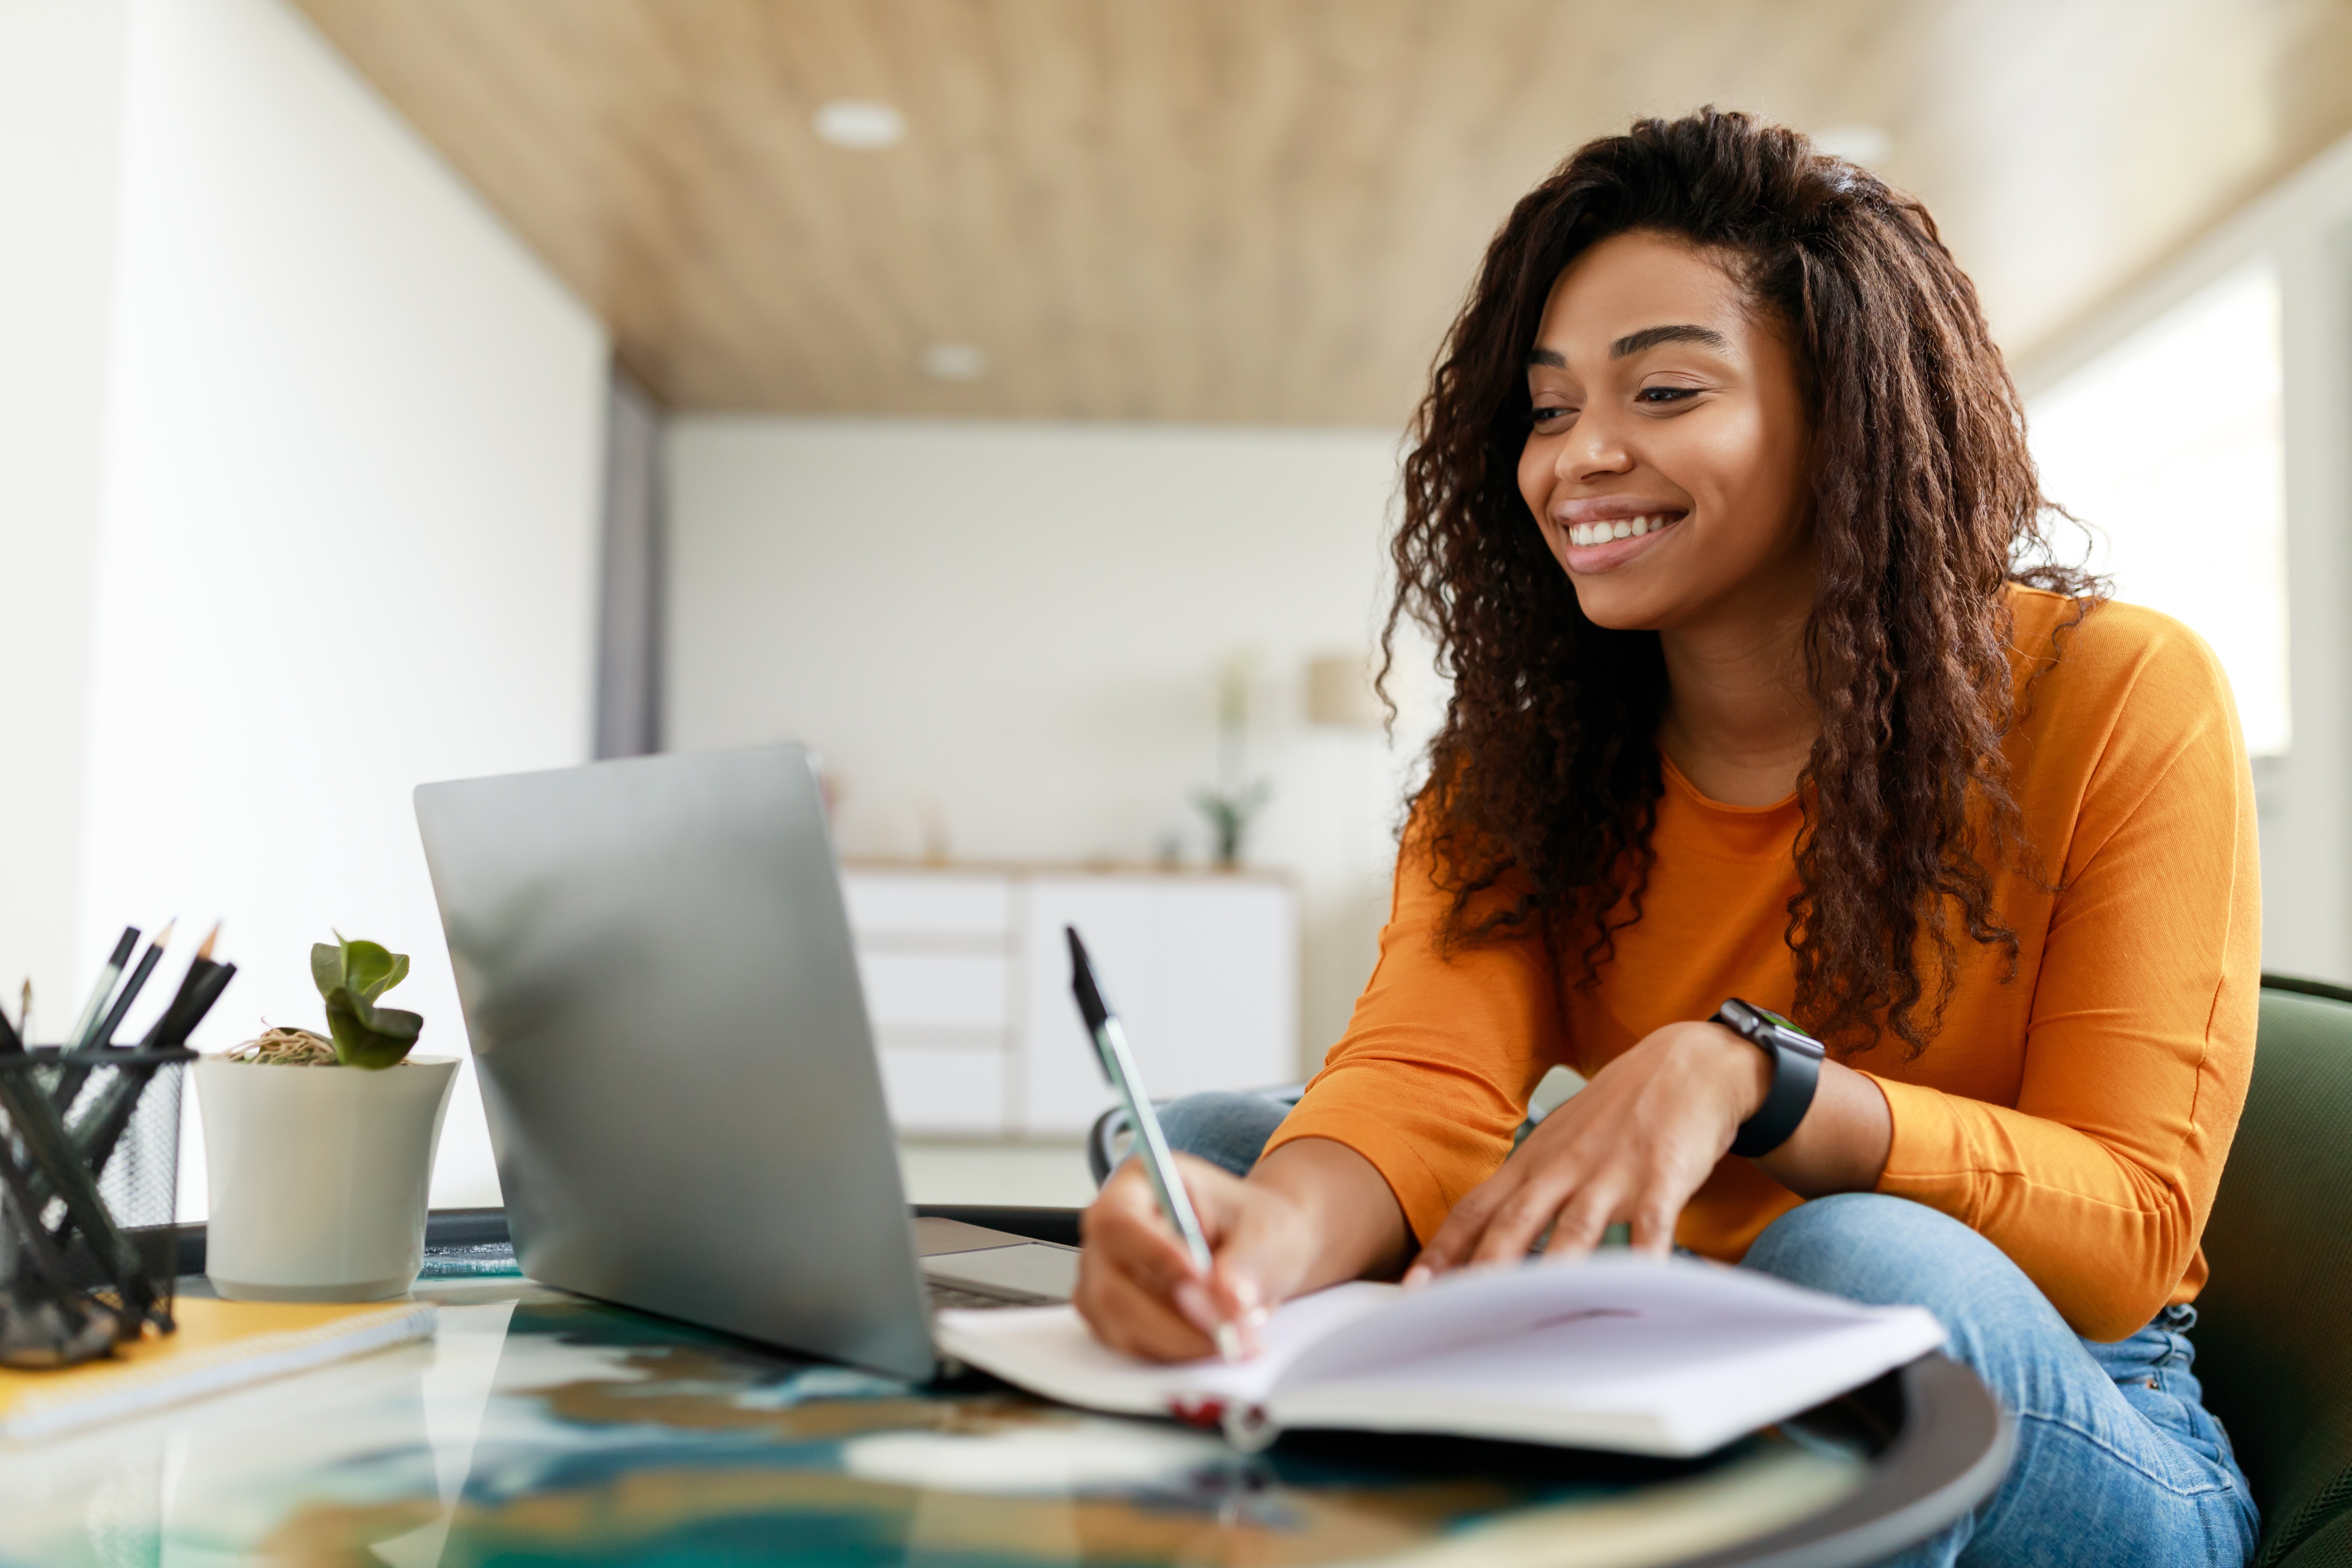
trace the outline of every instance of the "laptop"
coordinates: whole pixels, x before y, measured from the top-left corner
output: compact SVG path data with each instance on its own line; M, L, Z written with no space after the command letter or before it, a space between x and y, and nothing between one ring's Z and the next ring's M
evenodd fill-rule
M518 1258L528 1277L562 1289L801 1352L919 1379L940 1370L927 1316L935 1305L997 1306L1066 1300L1076 1281L1076 1250L950 1220L909 1220L814 759L789 745L717 753L666 755L419 786L414 803L454 967Z

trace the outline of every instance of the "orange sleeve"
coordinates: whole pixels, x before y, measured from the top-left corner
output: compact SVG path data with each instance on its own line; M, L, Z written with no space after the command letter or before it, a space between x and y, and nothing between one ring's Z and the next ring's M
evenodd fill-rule
M1451 896L1436 886L1424 836L1409 828L1398 858L1391 919L1381 935L1381 956L1343 1037L1266 1147L1268 1151L1298 1138L1326 1138L1344 1144L1370 1162L1388 1183L1417 1238L1426 1243L1456 1202L1501 1166L1537 1081L1559 1058L1560 1022L1549 961L1537 936L1444 956L1435 940Z
M1875 1076L1893 1112L1893 1145L1878 1190L1934 1206L1979 1231L2017 1262L2078 1332L2116 1341L2140 1329L2176 1292L2191 1268L2251 1075L2259 993L2260 914L2256 829L2250 770L2225 678L2210 651L2184 628L2141 645L2101 711L2056 716L2037 744L2080 744L2096 753L2068 840L2061 834L2064 862L2032 1006L2015 1110Z

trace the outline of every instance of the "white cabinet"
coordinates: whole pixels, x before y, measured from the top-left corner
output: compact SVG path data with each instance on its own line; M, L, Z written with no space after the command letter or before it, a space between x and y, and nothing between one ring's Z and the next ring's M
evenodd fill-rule
M1297 1077L1297 901L1286 882L1250 875L863 867L845 871L845 896L894 1121L907 1132L1065 1137L1080 1133L1112 1100L1071 1001L1065 926L1075 925L1087 942L1105 993L1123 1021L1150 1093L1162 1100L1209 1089L1267 1087Z

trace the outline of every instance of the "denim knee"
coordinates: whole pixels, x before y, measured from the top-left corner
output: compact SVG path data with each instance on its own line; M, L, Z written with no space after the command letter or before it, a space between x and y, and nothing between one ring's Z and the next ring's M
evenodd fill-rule
M1230 1091L1210 1091L1185 1097L1158 1108L1159 1118L1171 1149L1205 1160L1238 1175L1246 1175L1291 1106L1261 1094Z
M2202 1409L2183 1342L2168 1331L2145 1331L2123 1346L2092 1348L2075 1335L2039 1288L2000 1249L1958 1220L1904 1199L1853 1193L1807 1202L1779 1218L1759 1237L1743 1263L1799 1284L1870 1304L1924 1306L1946 1326L1948 1353L1974 1369L2016 1421L2016 1460L1990 1500L1899 1561L1904 1568L1946 1568L1961 1560L2026 1564L2200 1565L2247 1561L2260 1523L2219 1426ZM2178 1354L2178 1372L2166 1363L2164 1388L2150 1375L2158 1359ZM2149 1359L2148 1367L2126 1364L2134 1352Z
M2046 1298L2006 1254L1961 1221L1910 1200L1874 1194L1842 1194L1806 1202L1772 1222L1752 1245L1742 1264L1806 1287L1873 1305L1920 1305L1935 1314L1951 1335L1950 1353L1984 1370L2025 1327L2072 1347L2075 1338Z
M1867 1193L1847 1193L1806 1201L1778 1218L1759 1236L1743 1260L1744 1264L1799 1284L1854 1299L1876 1301L1880 1292L1927 1289L1954 1263L1980 1252L2000 1258L1998 1249L1960 1221L1907 1199ZM1887 1299L1916 1304L1916 1296L1906 1293ZM1855 1296L1849 1286L1858 1286L1870 1294Z

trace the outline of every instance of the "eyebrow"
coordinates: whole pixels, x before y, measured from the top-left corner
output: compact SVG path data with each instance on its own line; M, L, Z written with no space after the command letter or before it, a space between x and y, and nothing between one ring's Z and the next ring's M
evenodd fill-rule
M1685 323L1652 326L1618 339L1612 344L1610 357L1613 360L1623 359L1667 342L1689 342L1727 353L1732 346L1724 333L1705 326ZM1554 350L1538 347L1531 352L1528 363L1530 367L1567 368L1565 357Z
M1695 324L1671 324L1646 328L1619 339L1612 345L1611 359L1622 359L1667 342L1689 342L1727 353L1731 345L1726 335L1713 329Z

